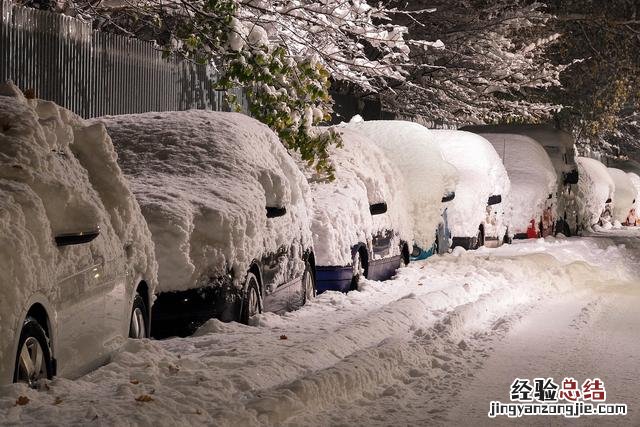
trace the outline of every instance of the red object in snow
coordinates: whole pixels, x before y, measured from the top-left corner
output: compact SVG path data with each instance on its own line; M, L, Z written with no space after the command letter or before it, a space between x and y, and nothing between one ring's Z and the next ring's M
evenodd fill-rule
M527 229L527 238L537 238L538 236L537 232L536 227L535 219L532 219L529 224L528 228Z

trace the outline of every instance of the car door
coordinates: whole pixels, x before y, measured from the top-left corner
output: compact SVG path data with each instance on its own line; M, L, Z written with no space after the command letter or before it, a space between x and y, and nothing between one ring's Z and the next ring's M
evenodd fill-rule
M108 354L116 350L121 344L123 339L128 337L131 312L130 305L133 289L131 282L133 273L128 271L124 247L121 252L110 256L105 257L102 280L97 286L101 288L100 292L104 297L104 318L101 349L104 353Z

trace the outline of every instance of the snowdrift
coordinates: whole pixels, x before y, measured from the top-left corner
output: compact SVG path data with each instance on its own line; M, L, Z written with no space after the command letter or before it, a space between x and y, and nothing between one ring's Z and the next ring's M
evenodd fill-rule
M580 218L584 227L590 227L598 223L603 212L608 198L613 200L615 189L615 184L605 165L599 161L594 159L583 157L578 157L577 161L579 169L578 195L578 199L580 210Z
M511 234L526 233L529 223L533 218L538 223L546 206L553 205L552 209L555 217L555 197L557 181L556 171L545 150L538 142L527 136L514 134L481 134L484 138L490 141L501 158L508 175L511 186L508 198L504 201L505 219ZM551 201L547 198L552 195Z
M412 225L406 213L408 202L405 196L405 185L401 175L396 168L391 165L382 152L374 143L360 133L348 128L336 128L344 140L341 148L332 147L330 153L331 162L335 170L335 181L329 182L316 179L312 170L303 162L298 163L309 179L313 201L312 226L313 240L317 266L346 266L352 263L352 247L359 243L371 243L372 236L383 230L393 230L398 233L399 238L411 244L412 240ZM386 202L388 209L386 214L372 216L369 209L370 204ZM396 252L388 255L399 255L400 249L399 244L391 246Z
M275 253L280 247L310 248L312 243L307 207L310 201L308 183L277 137L268 127L242 114L192 110L180 112L151 113L106 117L97 119L106 125L118 152L121 166L132 182L132 189L139 201L152 233L159 262L159 291L179 291L196 288L206 284L210 278L233 271L235 283L239 287L253 259L268 253ZM286 216L270 219L266 218L266 206L287 208ZM302 271L305 263L293 256L287 269Z
M484 138L476 134L464 131L440 130L432 130L431 134L434 142L438 144L445 159L456 167L459 173L459 182L456 188L456 197L450 204L448 211L448 220L452 235L456 237L472 237L477 235L479 224L485 224L485 235L500 238L505 235L506 227L503 216L504 202L508 196L510 188L509 178L500 158L493 146ZM494 224L487 223L487 202L491 195L501 195L503 202L492 207Z
M609 174L615 185L615 190L613 200L613 221L623 223L625 222L630 211L634 206L637 194L635 186L627 173L619 169L613 168L607 168Z
M145 277L152 293L156 282L156 264L151 236L140 210L116 161L116 155L103 126L89 124L70 112L50 102L39 100L27 100L13 83L0 84L0 270L2 277L0 284L0 321L3 336L14 335L20 328L29 305L34 302L55 306L64 295L56 282L94 263L92 254L100 254L107 261L124 255L123 247L130 245L127 251L129 267ZM57 248L53 239L56 235L91 230L100 227L100 235L89 244ZM14 361L13 342L4 338L0 343L10 343L9 347L0 348L0 361ZM0 382L14 373L12 365L9 372L0 372Z
M435 233L438 225L442 220L441 216L444 208L442 198L446 193L455 190L457 181L457 171L451 164L445 161L439 148L432 139L428 129L416 123L403 121L362 121L357 117L349 123L342 126L356 130L371 139L383 152L390 161L397 169L403 178L408 201L406 209L413 224L414 239L416 244L423 248L430 248L435 240Z

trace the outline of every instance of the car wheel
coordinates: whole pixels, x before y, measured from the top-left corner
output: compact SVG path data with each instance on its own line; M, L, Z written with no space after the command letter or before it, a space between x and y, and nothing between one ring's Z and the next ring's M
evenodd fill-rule
M135 295L130 322L129 338L137 339L148 338L148 320L146 306L142 297L138 294Z
M481 226L478 231L475 249L477 249L483 246L484 246L485 242L484 241L484 233L482 227L483 226Z
M13 382L28 384L30 388L35 388L41 379L51 379L53 374L53 367L51 353L48 339L44 330L35 318L28 317L25 321L21 333L16 358Z
M240 321L245 324L249 324L249 320L254 316L261 313L262 311L259 286L257 278L253 273L249 272L247 274L245 290L246 289L242 305Z
M303 304L315 298L316 296L316 289L315 282L312 269L310 265L307 261L305 264L305 269L302 280L302 283L304 295Z
M351 290L358 290L359 281L361 277L365 276L365 270L364 265L360 251L357 251L354 257L352 265L352 271L353 271L352 275Z

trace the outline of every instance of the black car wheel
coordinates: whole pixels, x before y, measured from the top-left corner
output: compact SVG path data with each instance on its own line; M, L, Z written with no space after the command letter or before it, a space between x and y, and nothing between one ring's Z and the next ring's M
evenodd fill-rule
M351 290L358 290L359 281L361 277L366 277L364 263L360 251L357 251L355 255L353 260L352 267L353 272L352 275Z
M13 382L27 383L30 387L35 388L41 379L51 379L53 374L53 367L50 347L48 339L44 330L35 318L28 317L25 321L21 333L16 358Z
M252 272L247 273L245 292L244 298L242 304L241 314L240 319L241 323L248 324L250 319L254 316L262 312L259 286L257 278Z
M129 338L140 339L148 337L148 319L146 306L142 297L138 293L134 299L130 321Z
M303 304L306 304L306 302L311 300L316 297L316 289L314 277L312 269L310 264L307 261L305 264L305 269L302 280L302 283L304 295Z

